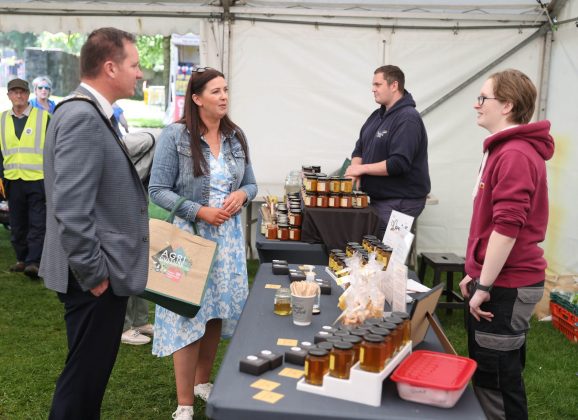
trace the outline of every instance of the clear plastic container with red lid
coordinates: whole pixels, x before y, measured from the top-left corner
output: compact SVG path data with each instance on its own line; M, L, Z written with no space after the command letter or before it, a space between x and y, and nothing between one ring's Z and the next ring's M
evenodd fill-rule
M390 378L396 382L400 397L410 401L447 408L453 407L461 396L477 367L477 363L473 360L465 357L429 351L419 350L414 352L402 361Z

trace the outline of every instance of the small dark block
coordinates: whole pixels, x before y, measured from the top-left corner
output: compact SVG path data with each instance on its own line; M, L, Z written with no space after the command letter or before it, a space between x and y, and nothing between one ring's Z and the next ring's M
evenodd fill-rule
M257 376L262 374L270 369L270 364L269 360L263 359L258 357L254 355L250 355L240 360L239 369L242 372L250 374Z

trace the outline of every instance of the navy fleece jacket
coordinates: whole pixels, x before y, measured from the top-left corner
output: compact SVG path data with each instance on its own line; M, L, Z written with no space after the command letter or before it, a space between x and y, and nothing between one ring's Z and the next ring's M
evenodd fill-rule
M425 198L430 191L430 182L428 164L427 147L428 143L426 130L421 118L415 107L416 105L410 93L405 91L404 96L400 99L388 110L383 106L372 113L361 129L359 138L351 157L360 157L363 164L374 163L386 160L387 164L388 176L377 176L365 175L361 177L361 188L374 200L398 198Z

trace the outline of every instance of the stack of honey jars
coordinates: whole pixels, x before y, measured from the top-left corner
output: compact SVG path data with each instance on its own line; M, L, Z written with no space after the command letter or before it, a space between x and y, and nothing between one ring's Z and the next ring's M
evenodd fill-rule
M360 369L372 372L380 372L392 357L404 347L411 339L410 321L408 313L402 312L394 312L391 316L384 318L374 318L366 320L363 325L358 328L360 334L365 332L361 345L360 354Z
M301 204L299 193L295 193L287 195L288 209L288 215L289 235L288 240L299 241L301 237L302 213Z
M367 194L359 191L353 191L353 180L349 178L337 177L329 177L322 173L304 172L303 177L303 199L305 207L332 208L364 208L368 206L369 200Z

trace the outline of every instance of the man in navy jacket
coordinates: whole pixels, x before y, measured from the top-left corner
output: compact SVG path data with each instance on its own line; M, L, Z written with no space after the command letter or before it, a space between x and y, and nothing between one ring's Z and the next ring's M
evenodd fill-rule
M376 102L382 106L373 112L362 127L352 155L352 163L344 175L353 179L356 184L370 196L371 204L377 211L381 219L379 235L383 236L392 211L395 210L416 217L422 212L430 186L427 151L428 142L425 127L410 93L404 89L405 79L404 73L397 66L387 65L375 70L372 85L372 90Z

